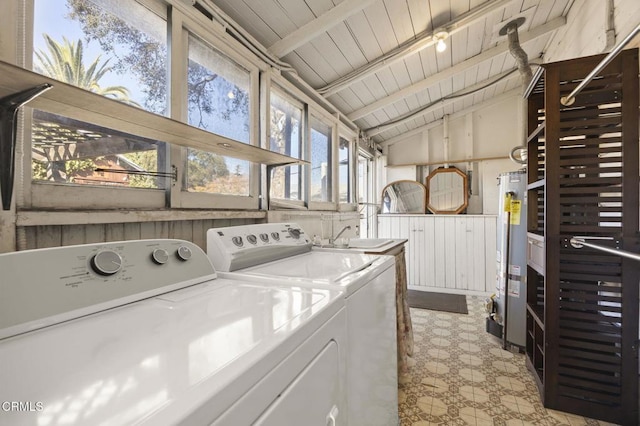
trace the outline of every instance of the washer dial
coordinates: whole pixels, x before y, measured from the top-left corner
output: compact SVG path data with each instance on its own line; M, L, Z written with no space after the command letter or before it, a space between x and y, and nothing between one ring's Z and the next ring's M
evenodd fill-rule
M164 249L156 248L152 253L152 259L156 264L160 265L164 264L168 261L169 257L169 256L168 252Z
M114 251L110 250L105 250L97 253L90 261L90 265L94 272L98 273L99 275L108 276L113 275L120 271L123 262L120 255Z
M295 239L299 239L301 234L301 230L296 228L289 228L288 231L291 237Z
M188 260L192 257L192 253L190 249L186 246L180 246L177 251L176 254L179 259L183 261L187 261Z

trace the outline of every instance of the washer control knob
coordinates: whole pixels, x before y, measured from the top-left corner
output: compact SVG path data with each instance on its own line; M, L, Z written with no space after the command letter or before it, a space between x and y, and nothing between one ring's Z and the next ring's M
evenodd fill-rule
M248 234L246 238L251 244L255 245L257 243L257 239L255 235L251 234Z
M241 247L243 246L243 242L242 237L237 236L233 236L235 237L232 237L232 241L237 247Z
M99 251L91 260L90 263L91 267L96 273L100 275L107 276L113 275L120 271L122 267L122 259L120 255L114 251L110 250Z
M300 238L301 230L296 228L289 228L288 231L291 237L295 239L299 239Z
M269 235L265 233L262 233L259 235L261 240L264 242L268 242L269 240Z
M192 255L191 249L190 249L186 246L180 246L177 251L176 254L179 260L186 261L190 259Z
M165 264L168 260L169 256L168 252L164 249L156 248L152 253L152 258L153 262L159 265Z
M279 241L280 239L280 234L276 232L271 232L271 236L275 241Z

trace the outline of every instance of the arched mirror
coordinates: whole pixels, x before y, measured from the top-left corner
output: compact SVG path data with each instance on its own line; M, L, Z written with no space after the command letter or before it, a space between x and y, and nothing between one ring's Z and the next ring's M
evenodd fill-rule
M447 168L439 168L431 172L427 179L427 188L428 192L427 201L427 206L428 210L435 214L457 214L463 212L468 205L467 176L460 170L454 167Z
M382 200L381 213L403 213L424 214L426 202L426 187L419 182L407 180L400 180L389 184L382 190Z

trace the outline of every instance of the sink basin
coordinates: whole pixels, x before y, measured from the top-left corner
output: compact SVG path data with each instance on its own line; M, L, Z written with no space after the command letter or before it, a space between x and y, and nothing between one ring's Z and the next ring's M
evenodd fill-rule
M367 249L378 248L388 244L394 240L388 239L351 239L349 243L349 248L358 248Z

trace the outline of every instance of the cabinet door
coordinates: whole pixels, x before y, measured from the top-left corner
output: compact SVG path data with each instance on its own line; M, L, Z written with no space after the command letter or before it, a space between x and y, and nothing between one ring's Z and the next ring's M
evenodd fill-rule
M340 380L339 373L338 350L337 344L332 341L323 350L299 375L287 389L279 395L270 407L253 424L257 426L291 426L302 425L333 426L346 424L346 413L341 413L337 408L339 401L339 386Z

